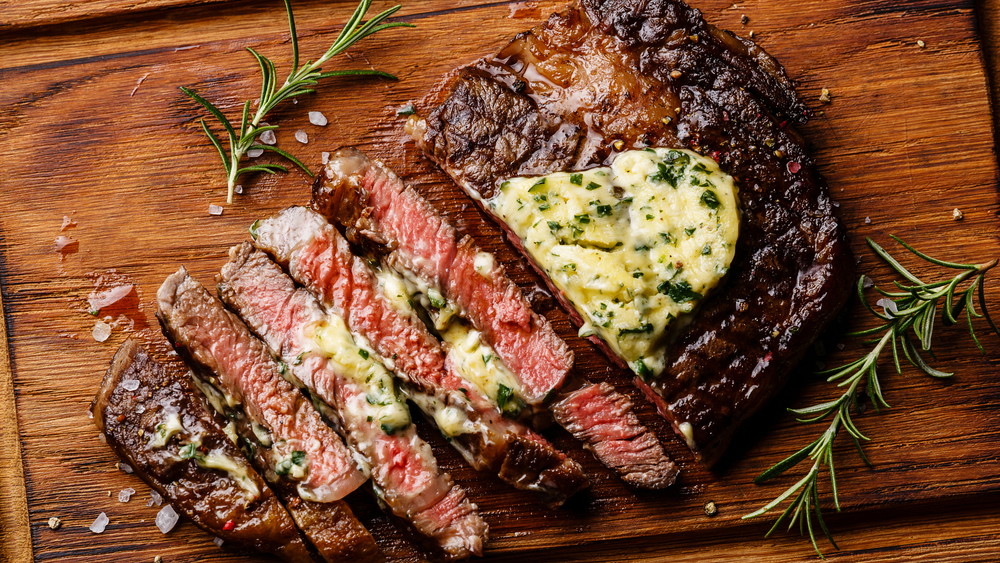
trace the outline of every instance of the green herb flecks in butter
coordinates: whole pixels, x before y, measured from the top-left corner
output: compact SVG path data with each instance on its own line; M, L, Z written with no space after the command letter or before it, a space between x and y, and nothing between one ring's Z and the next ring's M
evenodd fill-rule
M378 355L366 348L359 345L341 317L334 314L328 314L324 323L310 328L311 338L317 350L328 358L336 372L352 379L366 388L365 400L351 405L350 408L361 409L389 435L411 423L409 411L404 398L398 391L392 375L382 362Z
M581 335L597 334L643 378L656 377L664 368L668 329L674 321L690 314L727 272L733 257L739 229L738 192L732 177L722 172L715 161L689 150L658 148L620 153L611 166L570 173L556 173L540 178L512 178L487 203L523 240L523 245L585 319ZM544 201L546 208L519 204L524 201Z

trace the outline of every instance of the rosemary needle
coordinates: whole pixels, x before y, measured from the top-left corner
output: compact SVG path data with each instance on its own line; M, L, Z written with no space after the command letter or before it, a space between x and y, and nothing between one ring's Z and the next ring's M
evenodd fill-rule
M931 351L935 320L940 308L942 325L955 325L964 311L969 334L981 352L986 352L973 330L973 318L984 318L994 333L1000 334L987 309L983 281L986 273L999 264L997 259L983 264L961 264L936 259L918 251L893 235L894 240L919 258L937 266L958 271L953 277L927 283L910 272L873 240L867 239L869 245L904 281L894 281L895 291L875 290L883 296L876 304L881 311L870 305L864 294L868 279L862 275L856 284L857 295L868 311L882 321L880 326L848 334L871 339L872 350L858 359L839 367L819 373L844 391L836 399L800 409L789 409L803 424L829 419L829 424L816 440L766 470L753 481L759 484L783 474L808 458L812 463L805 475L768 504L742 518L747 519L763 515L789 500L788 504L768 532L768 536L787 520L789 530L797 525L801 534L807 534L817 555L823 557L816 540L817 527L836 549L836 544L824 520L820 503L819 482L827 474L834 508L840 510L834 463L834 443L840 433L846 432L864 463L871 465L861 444L870 439L859 430L852 418L852 411L857 411L861 400L866 397L876 410L889 407L883 395L878 373L879 360L887 349L891 350L893 365L897 373L901 373L900 351L908 362L930 376L945 379L953 374L932 367L923 359L923 353ZM981 312L974 307L978 300ZM970 281L964 289L959 286Z
M227 176L227 203L231 204L238 178L245 173L254 172L275 173L279 171L287 172L287 166L267 163L241 166L244 157L249 150L271 151L290 161L312 177L312 172L300 161L289 153L277 147L257 142L264 132L276 130L278 126L261 124L266 115L283 101L315 91L314 87L322 79L343 76L373 76L395 79L393 75L376 70L358 69L323 72L320 68L333 57L344 52L359 41L377 32L394 27L413 27L409 23L398 22L382 23L400 9L400 5L389 8L367 21L362 20L370 6L372 0L361 0L335 41L316 61L308 60L300 65L298 40L290 0L284 0L292 44L293 69L283 83L279 84L275 64L252 48L247 48L259 64L262 76L259 100L255 111L251 114L251 100L244 101L238 131L219 108L189 88L181 86L181 91L206 109L224 128L228 142L228 151L202 118L200 125L220 156Z

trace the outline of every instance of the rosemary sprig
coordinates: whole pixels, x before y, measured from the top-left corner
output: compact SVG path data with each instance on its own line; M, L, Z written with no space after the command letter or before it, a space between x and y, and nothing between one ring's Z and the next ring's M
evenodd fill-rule
M765 506L743 517L747 519L763 515L787 501L788 505L768 531L768 537L787 519L789 531L798 524L800 534L807 534L817 554L823 557L816 540L817 527L835 548L839 549L823 519L819 491L819 482L827 472L834 509L840 510L834 463L834 444L839 434L846 432L864 463L872 466L861 444L871 439L860 431L852 418L852 411L857 412L865 396L876 410L889 407L883 395L878 373L879 360L887 348L891 349L893 364L897 373L901 373L900 350L908 362L931 377L946 378L954 374L935 369L926 362L922 353L931 351L935 320L940 307L942 324L946 326L956 324L964 311L970 336L981 352L985 352L973 329L973 318L984 318L994 333L1000 332L987 311L983 281L986 273L999 264L997 259L981 264L961 264L935 259L916 250L897 237L891 237L916 256L935 265L958 271L953 277L927 283L910 272L873 240L867 239L869 245L904 281L893 281L896 291L887 291L874 287L882 296L876 304L882 311L870 306L864 294L869 279L862 275L856 284L857 295L866 308L883 322L880 326L848 334L871 339L866 342L874 345L870 352L848 364L819 373L844 390L838 398L801 409L789 409L803 424L829 419L829 425L816 440L766 470L753 481L759 484L783 474L807 458L813 463L802 478ZM969 285L960 291L959 286L971 279ZM982 312L975 310L976 299Z
M324 54L314 61L308 60L300 66L298 39L290 0L284 0L292 43L293 72L279 85L275 63L252 48L246 47L259 64L262 75L260 94L256 110L251 117L251 100L244 102L238 131L219 108L188 87L180 87L182 92L204 107L222 126L228 139L228 151L202 118L200 124L221 158L227 177L227 203L232 203L235 187L240 176L250 172L287 172L287 167L279 164L255 164L241 167L241 163L248 150L271 151L290 161L312 177L312 172L299 160L285 150L257 141L262 133L279 129L274 125L259 125L268 113L283 101L315 91L314 86L322 79L345 76L376 76L395 80L396 76L376 70L358 69L323 72L320 68L332 58L344 52L360 40L382 30L397 27L412 27L412 24L400 22L382 23L400 9L400 5L389 8L367 21L362 21L370 6L372 0L361 0L335 41Z

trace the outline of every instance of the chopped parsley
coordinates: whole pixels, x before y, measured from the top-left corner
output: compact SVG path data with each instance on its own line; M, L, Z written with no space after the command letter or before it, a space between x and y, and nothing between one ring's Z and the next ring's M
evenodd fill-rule
M706 190L702 195L700 199L702 203L711 209L715 209L719 208L721 204L716 194L711 190Z
M361 357L366 360L369 359L370 354L367 350L359 348L358 352Z
M579 173L575 173L570 175L570 183L577 185L582 185L583 177L583 175Z
M651 323L645 323L638 327L628 328L623 328L618 331L619 336L630 334L634 334L651 333L654 327Z
M685 281L680 281L673 284L669 281L665 281L657 286L657 290L661 293L665 294L677 303L683 303L702 298L701 294L693 290L689 282Z
M596 206L597 216L610 216L612 213L612 205L601 204Z
M562 229L562 225L559 223L555 221L548 221L547 224L549 228L553 233Z
M582 224L586 224L591 222L591 220L589 214L585 213L583 214L579 214L574 216L574 218L578 222Z
M593 182L589 182L587 186L586 187L587 190L595 190L601 187L601 185L597 183Z

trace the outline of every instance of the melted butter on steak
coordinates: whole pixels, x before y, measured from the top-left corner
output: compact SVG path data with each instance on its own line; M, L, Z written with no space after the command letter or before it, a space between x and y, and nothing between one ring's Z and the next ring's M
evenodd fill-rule
M505 181L487 204L522 240L522 245L584 319L580 336L598 335L644 380L658 375L665 369L669 329L689 315L726 274L734 256L739 227L737 189L732 177L722 172L715 161L691 151L660 148L621 152L610 165L574 173L559 172L539 177L518 177Z

